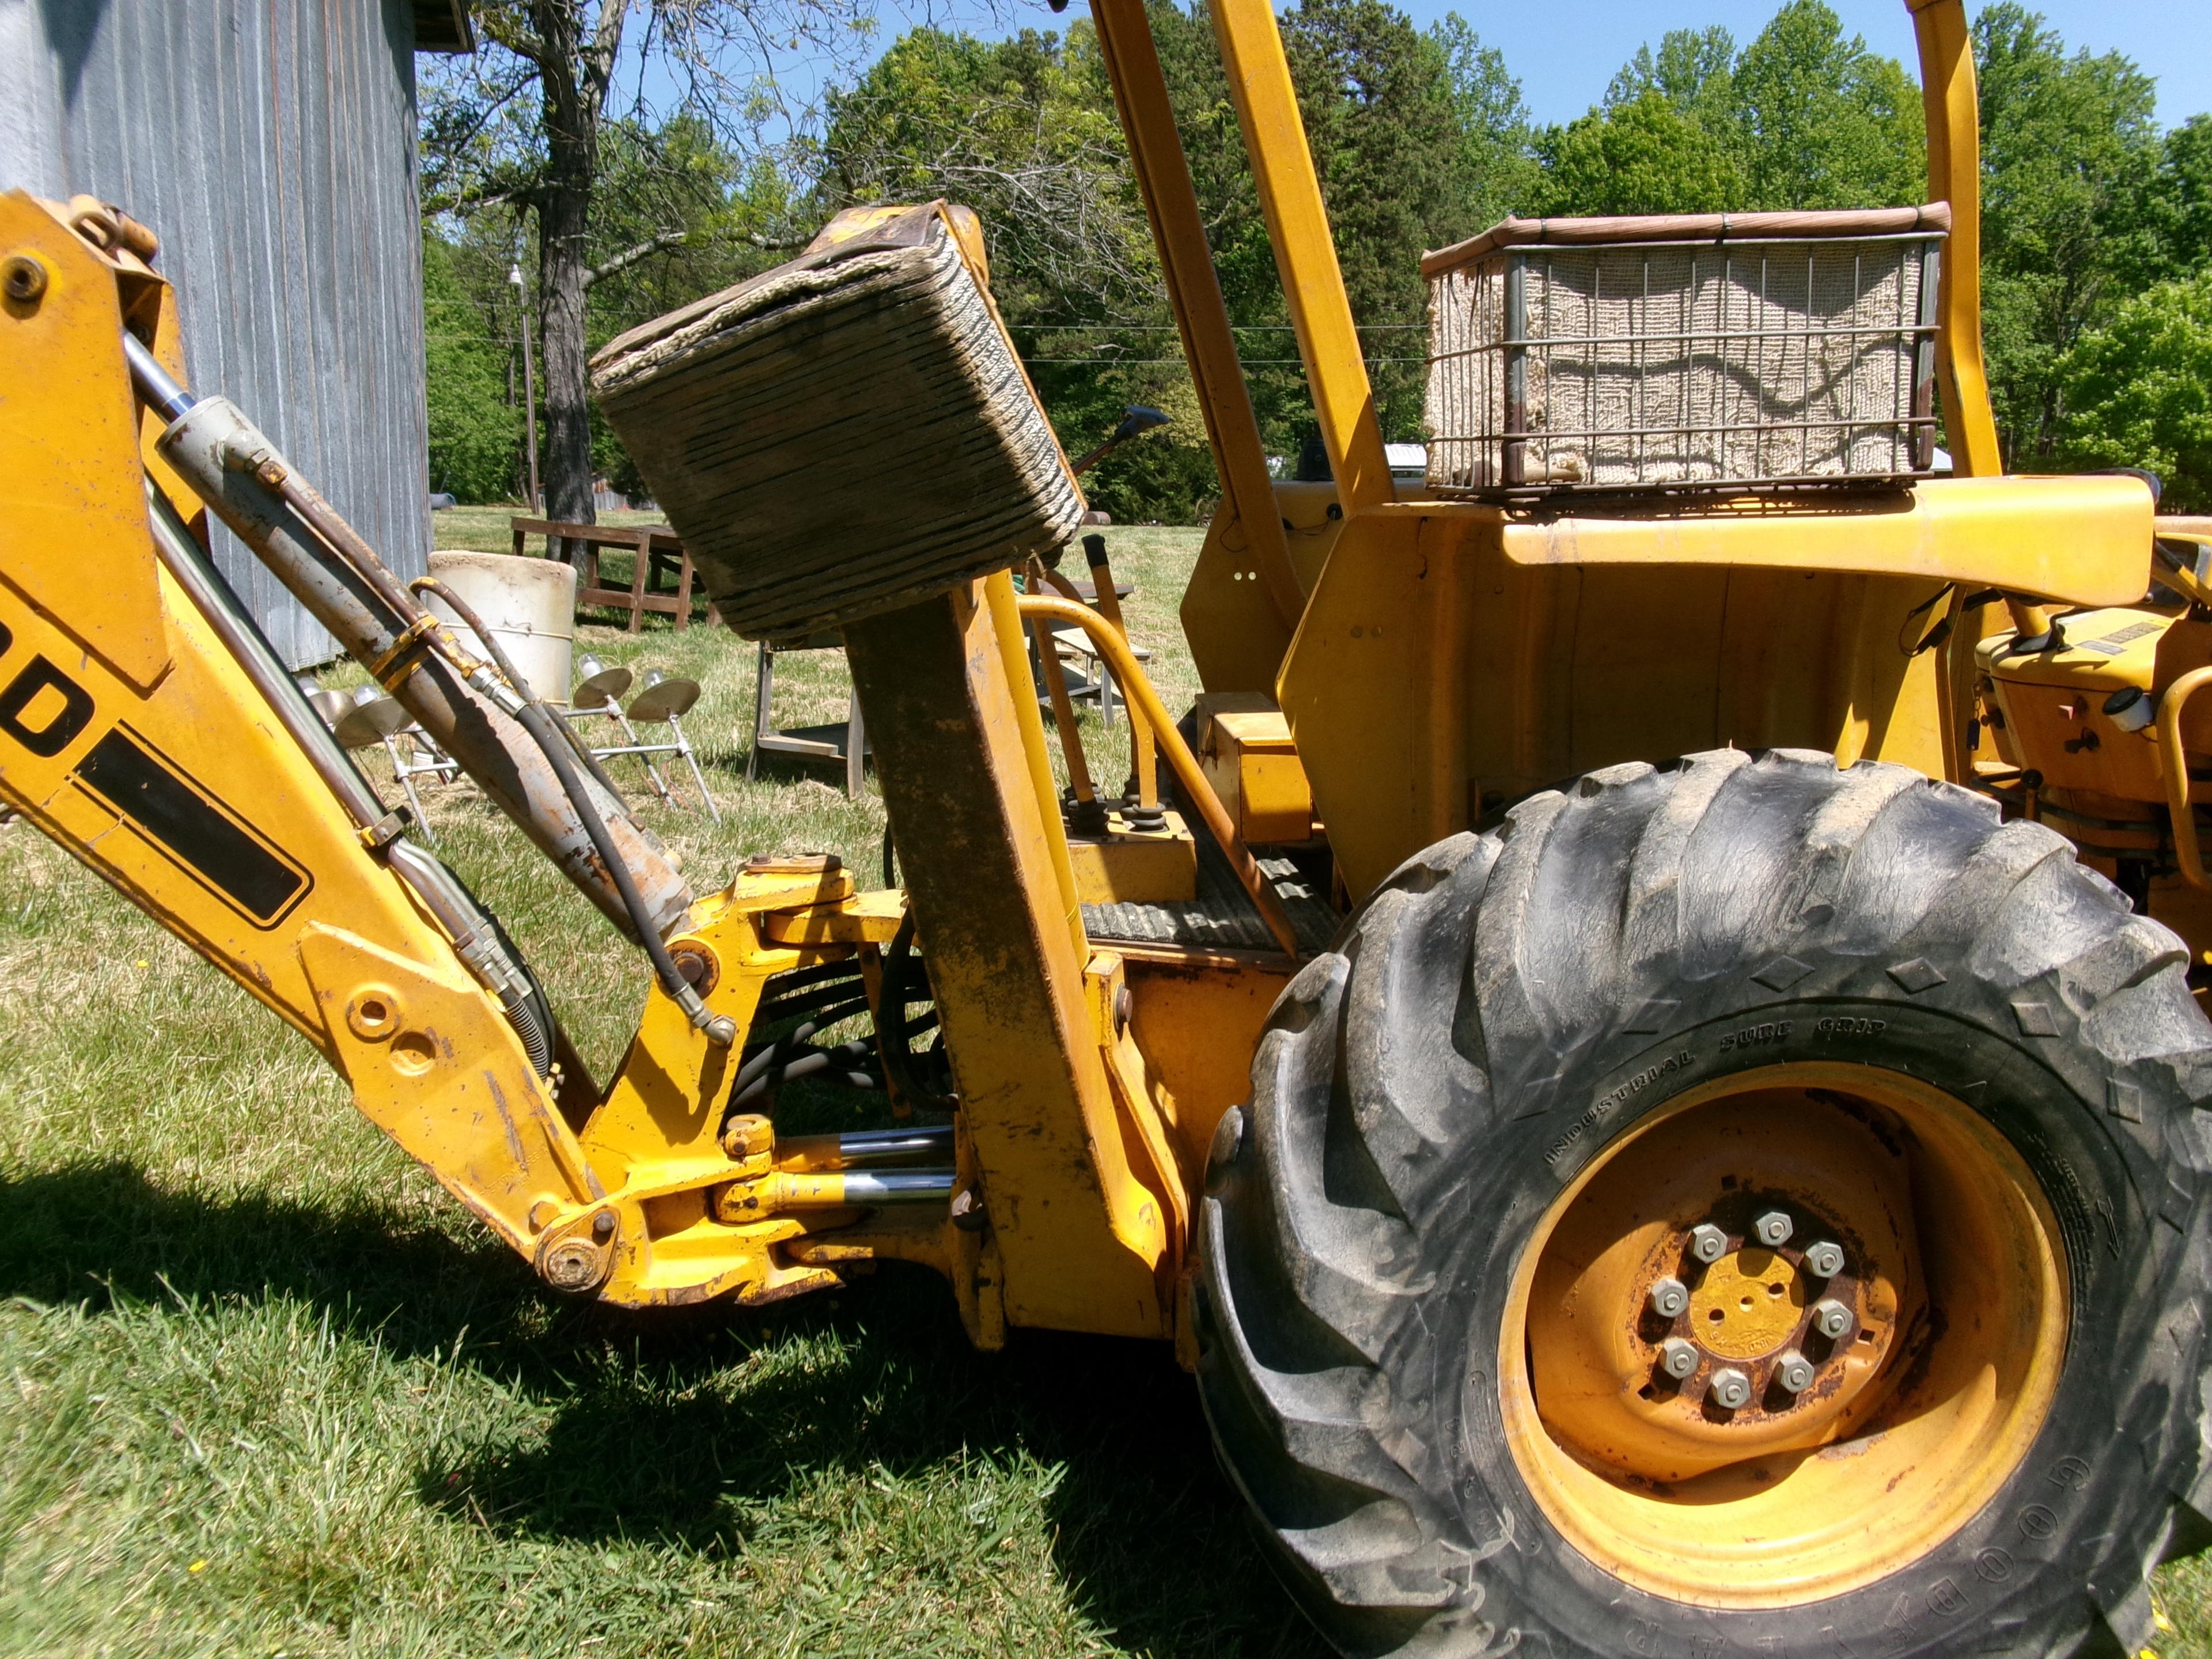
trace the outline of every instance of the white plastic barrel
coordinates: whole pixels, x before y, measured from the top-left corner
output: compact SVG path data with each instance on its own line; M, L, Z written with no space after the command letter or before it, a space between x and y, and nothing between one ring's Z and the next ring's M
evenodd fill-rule
M566 705L569 699L576 578L573 567L555 560L463 550L437 550L428 556L428 574L453 589L478 615L537 694L554 704ZM454 627L463 644L487 656L471 632L434 593L425 597L428 607Z

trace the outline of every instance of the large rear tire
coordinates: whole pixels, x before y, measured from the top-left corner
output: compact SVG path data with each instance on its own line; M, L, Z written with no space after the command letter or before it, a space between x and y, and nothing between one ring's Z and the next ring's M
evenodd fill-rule
M1905 769L1796 750L1614 767L1519 805L1496 832L1455 836L1403 866L1283 994L1258 1050L1252 1099L1217 1135L1200 1237L1200 1389L1223 1460L1258 1512L1286 1583L1325 1632L1351 1654L2136 1654L2153 1624L2145 1574L2161 1559L2207 1540L2206 1350L2200 1304L2212 1257L2212 1145L2197 1109L2212 1091L2212 1030L2191 999L2183 947L2037 825L2001 823L1983 798Z

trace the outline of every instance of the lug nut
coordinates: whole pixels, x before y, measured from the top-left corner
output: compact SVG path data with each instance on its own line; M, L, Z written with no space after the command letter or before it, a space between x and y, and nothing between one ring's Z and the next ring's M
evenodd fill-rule
M1689 1293L1686 1286L1678 1279L1668 1275L1655 1281L1649 1292L1649 1304L1654 1313L1670 1320L1679 1316L1687 1309Z
M1754 1235L1761 1243L1771 1248L1778 1247L1787 1243L1794 1231L1794 1224L1787 1214L1778 1211L1771 1211L1760 1215L1753 1224Z
M1660 1367L1665 1374L1677 1381L1686 1380L1696 1370L1698 1362L1698 1352L1694 1344L1682 1338L1670 1338L1662 1345L1660 1350Z
M1823 1298L1814 1305L1811 1315L1812 1327L1825 1337L1833 1340L1844 1337L1850 1329L1854 1322L1851 1312L1844 1304L1832 1298Z
M1699 1262L1709 1265L1717 1261L1728 1251L1728 1236L1717 1227L1709 1223L1699 1224L1692 1229L1689 1236L1690 1252Z
M1811 1363L1795 1349L1786 1350L1779 1358L1773 1370L1773 1380L1786 1392L1793 1395L1802 1393L1814 1381L1814 1370Z
M1823 1240L1807 1246L1803 1257L1803 1265L1808 1273L1823 1279L1831 1278L1842 1270L1844 1261L1842 1246L1832 1242Z
M1745 1371L1730 1365L1715 1371L1708 1385L1706 1398L1723 1409L1733 1411L1747 1404L1751 1396L1751 1382Z

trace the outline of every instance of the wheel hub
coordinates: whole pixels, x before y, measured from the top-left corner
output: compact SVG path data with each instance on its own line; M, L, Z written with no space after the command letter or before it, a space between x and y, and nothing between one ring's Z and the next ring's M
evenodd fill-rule
M1705 1109L1696 1126L1655 1129L1650 1156L1610 1163L1561 1221L1546 1253L1530 1318L1535 1378L1547 1422L1573 1442L1579 1455L1645 1481L1678 1482L1756 1455L1817 1447L1844 1435L1878 1402L1886 1358L1916 1279L1911 1183L1897 1147L1850 1114L1755 1097ZM1813 1309L1827 1304L1844 1307L1849 1321L1840 1337L1820 1329ZM1808 1256L1836 1270L1815 1273Z
M1705 1269L1691 1292L1687 1316L1680 1332L1710 1354L1735 1360L1764 1360L1778 1353L1798 1335L1807 1316L1803 1279L1786 1254L1760 1246L1747 1245L1733 1250Z
M2063 1363L2067 1299L2057 1224L2015 1152L1972 1109L1907 1077L1856 1066L1816 1063L1767 1068L1687 1093L1606 1150L1555 1202L1523 1255L1501 1336L1499 1393L1509 1446L1539 1504L1576 1547L1616 1575L1652 1590L1710 1606L1776 1606L1838 1594L1923 1552L1980 1509L2034 1437Z

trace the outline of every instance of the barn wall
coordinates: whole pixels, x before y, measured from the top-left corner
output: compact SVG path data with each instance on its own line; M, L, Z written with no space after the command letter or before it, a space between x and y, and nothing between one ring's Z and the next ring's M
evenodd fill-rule
M117 204L161 235L160 267L177 289L191 386L231 397L404 576L422 573L431 541L426 497L426 429L411 0L0 0L0 185L56 197L87 192ZM329 637L227 532L217 531L217 561L285 659L296 667L334 654Z

